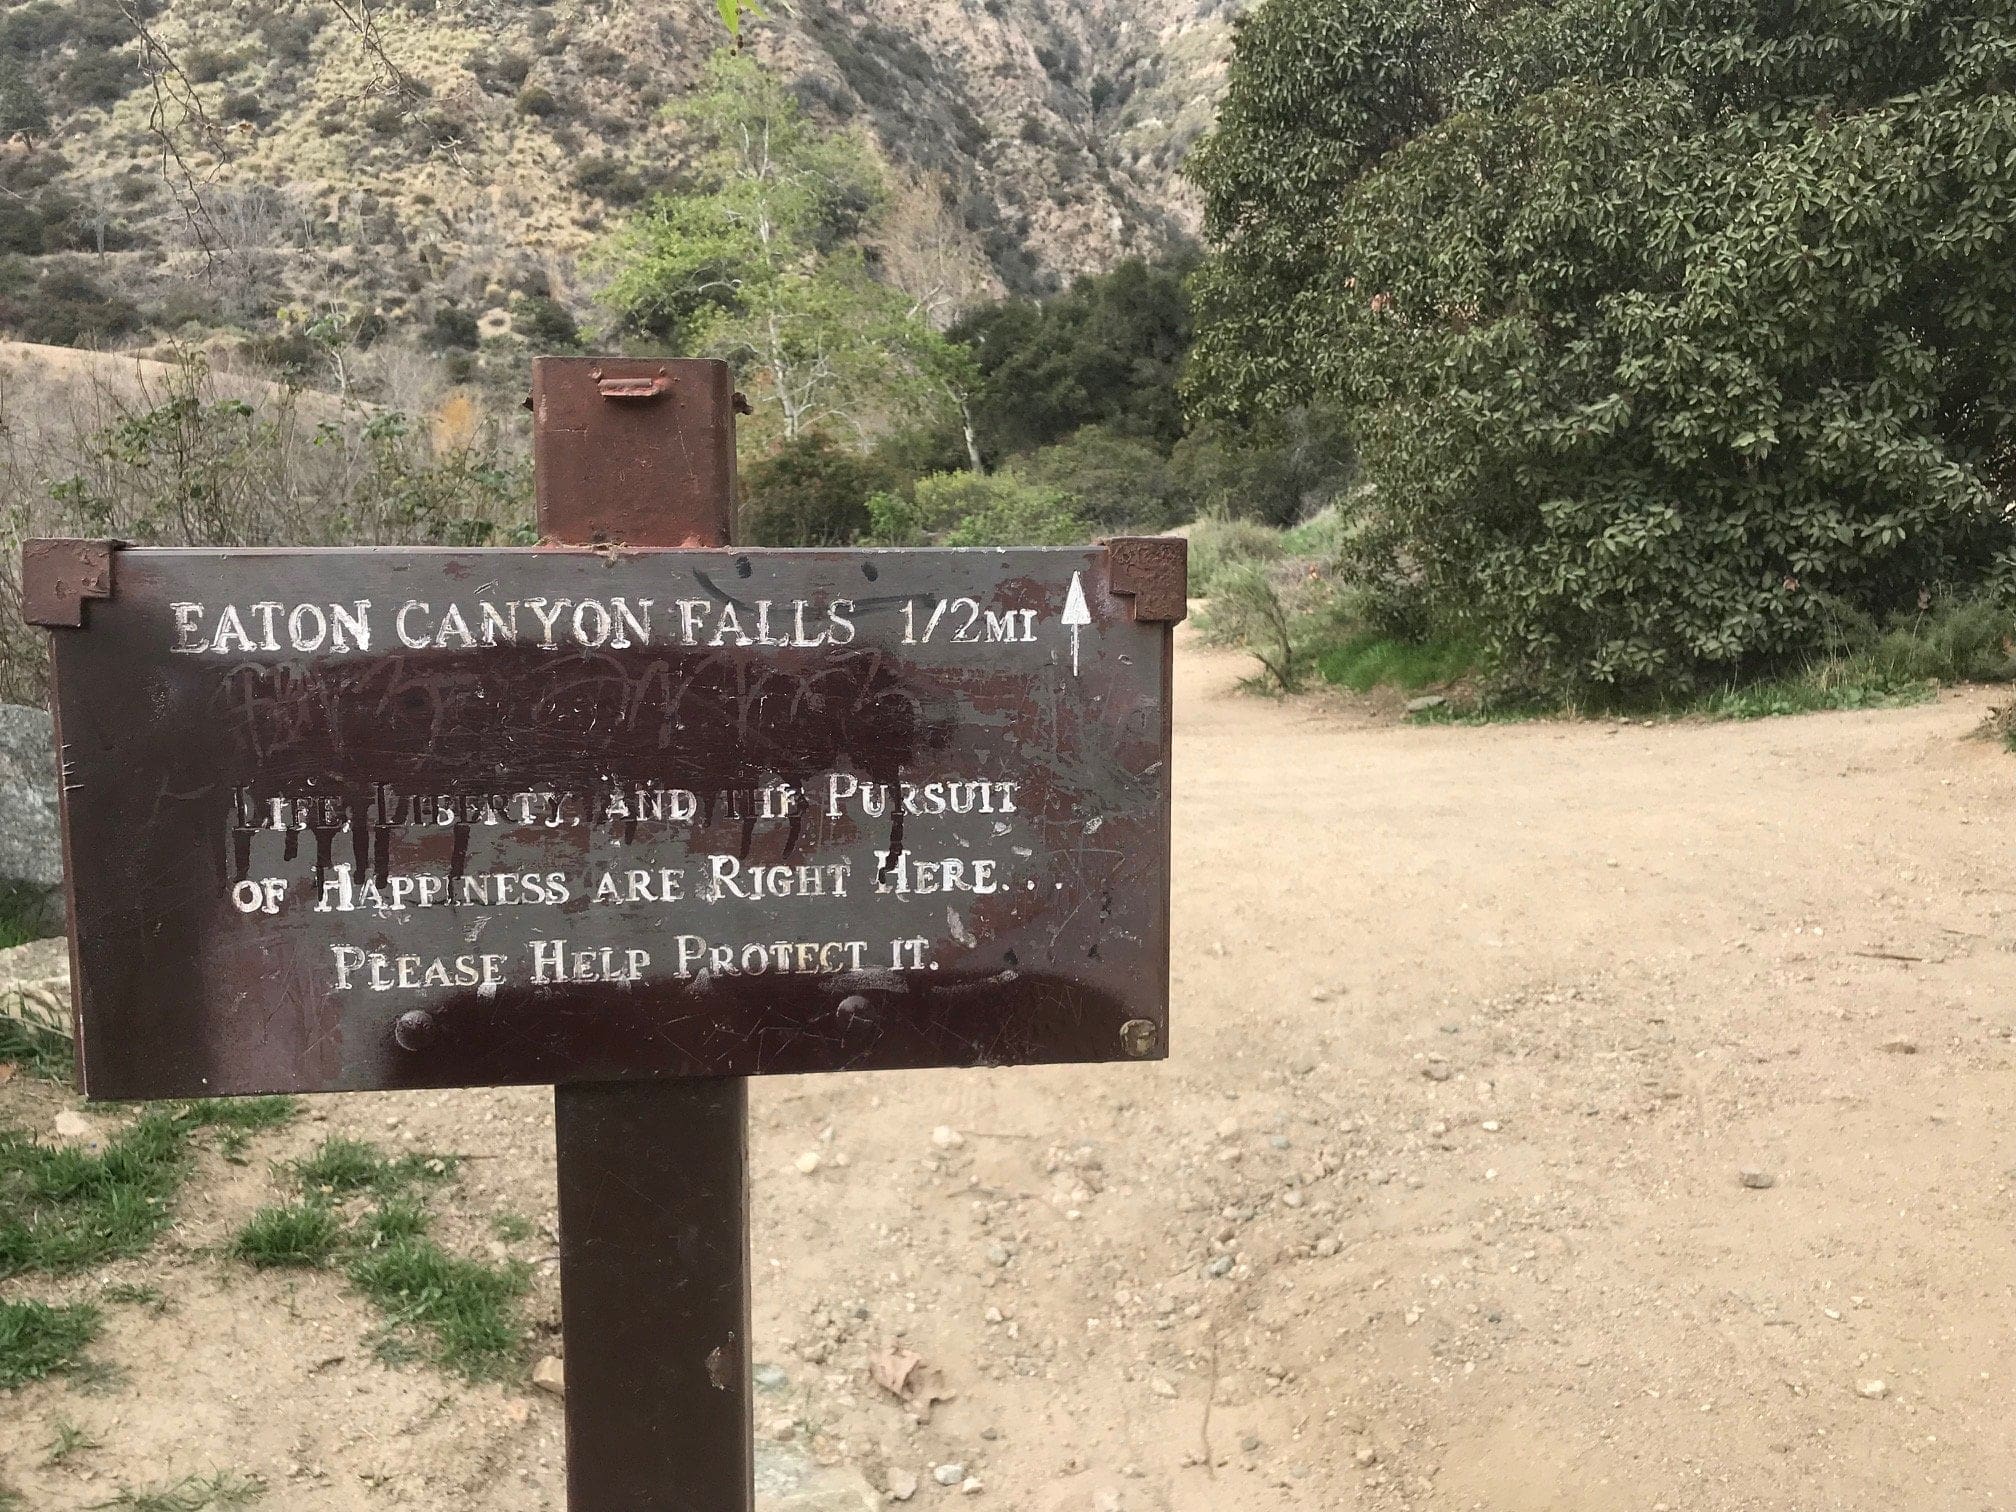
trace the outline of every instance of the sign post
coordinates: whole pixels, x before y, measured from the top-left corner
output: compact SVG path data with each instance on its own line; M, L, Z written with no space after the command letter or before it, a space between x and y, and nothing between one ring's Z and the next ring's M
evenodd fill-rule
M555 1089L569 1507L575 1512L711 1508L753 1512L746 1079L725 1077L665 1082L560 1083ZM726 363L637 364L546 357L533 364L533 409L538 522L542 540L567 546L726 547L732 543L735 477L734 404Z
M86 541L31 541L23 552L26 617L51 629L81 1082L88 1097L143 1098L549 1082L555 1084L570 1506L576 1512L746 1512L752 1501L745 1079L754 1074L1161 1058L1168 1047L1170 630L1184 612L1184 543L1163 537L1043 550L734 550L733 395L722 363L540 358L534 365L536 487L544 543L538 549L162 550Z

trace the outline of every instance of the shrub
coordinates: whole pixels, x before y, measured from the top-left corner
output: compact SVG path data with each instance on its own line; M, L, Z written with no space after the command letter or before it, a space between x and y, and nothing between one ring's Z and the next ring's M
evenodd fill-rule
M240 66L243 60L238 56L218 48L198 47L185 52L180 61L181 72L194 84L206 84L217 82Z
M74 107L103 106L116 102L141 81L136 65L131 57L113 50L80 47L62 76L60 90L64 99Z
M17 57L0 57L0 134L23 133L37 135L47 131L51 124L46 102L40 90L29 76Z
M32 292L0 297L0 325L15 331L23 340L55 345L83 345L132 332L140 326L139 310L130 300L105 290L84 272L64 266L45 273Z
M560 101L551 90L544 86L534 84L521 89L516 98L516 108L520 114L537 118L549 118L561 113Z
M530 74L534 61L529 55L512 50L499 53L479 55L471 60L470 68L484 88L499 93L506 93L524 86Z
M1217 575L1212 593L1211 626L1214 637L1241 644L1256 658L1277 692L1295 692L1302 686L1306 657L1296 635L1295 614L1282 590L1265 566L1248 560L1231 566Z
M258 30L266 52L278 61L303 62L311 55L313 41L327 21L327 13L318 7L297 14L269 13L258 22Z
M1199 596L1212 596L1222 580L1235 569L1254 564L1263 565L1278 561L1284 555L1280 532L1258 522L1215 514L1198 520L1189 533L1189 576L1191 591Z
M1008 474L940 473L918 479L911 494L884 492L867 501L875 541L883 545L1034 546L1079 544L1090 538L1091 527L1076 511L1072 498L1057 489L1026 483Z
M868 500L891 483L887 470L873 460L837 444L823 432L813 432L783 444L742 471L744 535L753 544L761 546L830 546L851 544L870 530Z
M435 348L472 350L478 346L481 338L479 319L475 314L458 306L443 305L436 308L428 329L428 339Z
M1952 683L1971 681L2002 682L2016 680L2016 615L2006 600L1984 595L1939 608L1931 605L1893 625L1859 659L1870 671L1872 682L1888 686L1921 681Z
M1168 467L1171 484L1183 514L1194 516L1221 515L1245 517L1284 527L1329 504L1343 492L1354 470L1353 451L1339 418L1323 408L1298 407L1247 427L1200 423L1173 446Z
M1160 530L1176 522L1182 509L1164 457L1153 445L1094 425L1079 429L1065 440L1017 459L1012 470L1027 481L1054 488L1075 498L1078 511L1092 525L1103 531Z
M513 332L529 345L548 350L569 351L580 346L580 331L575 317L562 305L548 297L534 295L517 300L512 306Z
M38 257L45 249L45 227L42 212L34 202L21 198L0 198L0 253L12 253Z

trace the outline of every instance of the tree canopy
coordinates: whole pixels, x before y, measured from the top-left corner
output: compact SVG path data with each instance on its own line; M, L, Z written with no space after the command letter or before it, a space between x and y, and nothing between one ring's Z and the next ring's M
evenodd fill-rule
M916 302L874 277L860 240L885 202L881 162L861 137L809 121L789 88L750 57L724 50L709 60L700 87L671 108L702 148L688 183L653 202L603 246L600 259L612 274L605 298L624 322L697 354L728 358L748 375L752 398L788 441L827 424L866 430L879 411L953 404L969 382L963 353L945 341Z
M1183 262L1147 263L1137 259L1124 262L1109 272L1080 278L1065 292L1043 303L1012 299L984 306L956 323L948 334L971 349L980 378L971 402L979 443L989 460L1059 442L1083 425L1101 425L1114 434L1169 447L1183 434L1184 420L1178 382L1191 339L1191 322Z
M1215 250L1199 274L1192 392L1206 415L1247 419L1317 400L1339 405L1361 456L1359 563L1382 585L1390 614L1437 617L1485 640L1508 670L1559 686L1681 687L1738 674L1820 646L1846 622L1906 611L1944 588L2010 577L2016 363L2016 16L2005 0L1585 0L1479 8L1454 0L1264 0L1241 27L1221 126L1193 159Z

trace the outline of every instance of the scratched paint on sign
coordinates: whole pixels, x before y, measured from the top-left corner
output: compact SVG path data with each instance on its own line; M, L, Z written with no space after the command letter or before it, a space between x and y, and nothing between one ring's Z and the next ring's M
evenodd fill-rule
M136 1096L1117 1058L1162 1053L1167 991L1168 624L1136 622L1096 548L1013 552L119 552L114 594L55 640L86 1081L94 1096Z

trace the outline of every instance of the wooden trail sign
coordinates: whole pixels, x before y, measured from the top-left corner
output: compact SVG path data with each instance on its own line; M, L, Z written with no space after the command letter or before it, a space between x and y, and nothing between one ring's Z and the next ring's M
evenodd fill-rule
M998 551L120 550L109 555L109 593L54 639L84 1087L91 1096L128 1098L1119 1059L1162 1054L1166 1021L1169 630L1115 579L1115 548Z
M570 1506L574 1512L745 1512L751 1505L745 1075L772 1072L1160 1058L1167 1050L1170 631L1184 613L1184 542L1155 537L1059 551L732 551L734 408L723 363L541 358L534 363L535 475L544 538L572 546L530 550L156 551L88 541L31 541L23 554L25 615L51 630L81 1076L90 1096L128 1098L555 1081Z

